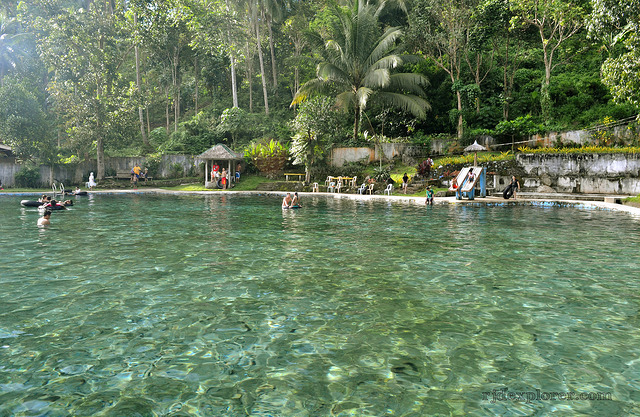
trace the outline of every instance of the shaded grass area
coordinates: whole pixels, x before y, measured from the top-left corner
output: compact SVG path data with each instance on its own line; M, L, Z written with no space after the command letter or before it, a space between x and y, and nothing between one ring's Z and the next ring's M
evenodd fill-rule
M0 190L0 192L5 193L11 194L12 193L36 193L45 194L50 193L52 192L51 188L46 189L42 188L5 188L4 190ZM68 190L71 191L73 190Z
M276 180L272 180L268 178L256 175L244 175L234 188L228 190L237 191L249 191L256 190L261 183L276 182ZM176 186L162 187L158 187L163 189L177 191L211 191L212 189L205 188L201 180L199 183L181 184ZM218 189L218 191L224 191L219 189Z

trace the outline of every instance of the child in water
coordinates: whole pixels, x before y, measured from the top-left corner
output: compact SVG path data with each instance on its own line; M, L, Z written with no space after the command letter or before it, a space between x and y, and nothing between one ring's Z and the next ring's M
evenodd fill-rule
M434 197L434 193L430 186L428 186L426 190L426 199L425 204L428 205L433 205Z

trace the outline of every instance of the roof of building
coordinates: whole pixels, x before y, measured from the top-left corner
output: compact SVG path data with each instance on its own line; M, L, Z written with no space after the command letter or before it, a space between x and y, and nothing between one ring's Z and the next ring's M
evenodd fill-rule
M206 151L196 157L200 159L225 160L234 160L243 159L243 154L236 152L232 150L224 144L219 143L214 146Z

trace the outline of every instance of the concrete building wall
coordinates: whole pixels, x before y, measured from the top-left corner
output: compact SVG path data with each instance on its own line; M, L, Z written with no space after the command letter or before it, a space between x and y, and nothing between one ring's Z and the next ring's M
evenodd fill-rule
M420 146L404 143L384 143L379 146L371 147L355 147L333 148L331 153L330 164L335 167L341 167L345 164L358 162L371 163L379 160L382 154L383 161L389 161L395 158L401 158L404 163L409 164L417 163L428 155L427 150Z
M11 187L15 184L14 177L16 173L20 171L20 165L15 164L15 158L11 157L2 157L0 160L0 180L1 184L5 187Z
M524 172L522 185L528 190L533 190L540 186L548 186L559 192L622 194L636 195L640 193L640 155L618 154L565 154L559 155L521 154L516 156L516 161L522 168Z
M97 172L96 160L92 160L77 164L56 166L52 169L46 165L40 165L40 171L41 185L48 188L53 182L66 184L67 186L71 185L82 184L87 180L90 172ZM200 161L193 156L187 155L163 155L157 170L156 178L165 178L171 173L172 165L176 163L182 165L184 174L189 173L193 166L198 174L200 171ZM5 187L10 187L15 186L15 174L21 170L24 165L16 163L15 158L0 158L0 180ZM145 158L121 157L117 158L105 158L105 170L110 171L121 171L130 170L137 164L144 168L146 160Z

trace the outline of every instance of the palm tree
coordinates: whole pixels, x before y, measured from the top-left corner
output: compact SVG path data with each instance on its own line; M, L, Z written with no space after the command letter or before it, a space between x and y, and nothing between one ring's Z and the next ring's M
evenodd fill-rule
M328 93L335 94L336 104L348 111L353 111L355 116L353 135L355 140L358 134L360 117L369 100L373 98L383 103L400 108L422 118L430 107L429 103L421 97L424 93L422 86L427 85L427 79L419 74L401 72L399 68L406 62L416 60L415 56L399 54L395 43L403 33L398 27L389 27L383 33L379 26L378 18L386 3L375 5L363 0L359 0L349 11L335 10L337 26L334 30L334 38L325 42L321 52L323 61L317 66L317 77L303 84L295 95L291 105L295 105L305 100L313 93Z

